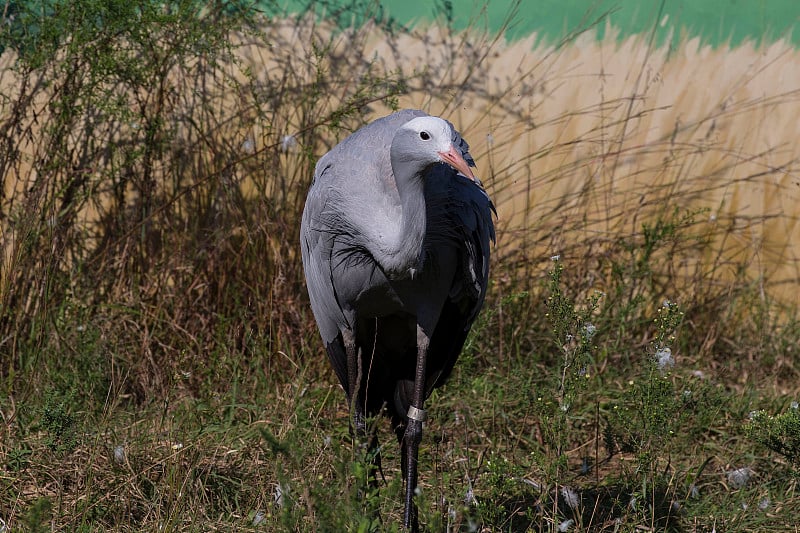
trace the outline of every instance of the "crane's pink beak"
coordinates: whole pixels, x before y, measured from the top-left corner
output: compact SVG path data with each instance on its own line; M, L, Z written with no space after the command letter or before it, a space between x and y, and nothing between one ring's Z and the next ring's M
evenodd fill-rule
M442 161L448 164L461 173L474 181L475 177L469 166L461 154L460 154L452 144L448 152L437 152Z

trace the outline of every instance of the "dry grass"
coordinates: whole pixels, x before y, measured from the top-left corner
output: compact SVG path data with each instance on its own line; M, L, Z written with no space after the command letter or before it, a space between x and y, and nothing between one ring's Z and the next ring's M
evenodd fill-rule
M800 277L800 254L792 244L800 239L800 146L795 140L800 134L800 72L795 68L800 52L784 40L758 50L747 44L732 50L700 47L696 39L682 44L677 50L650 48L646 36L633 36L618 42L614 35L600 43L587 34L561 47L533 46L534 38L507 45L479 36L449 36L434 28L420 35L402 35L395 42L376 32L370 41L386 70L399 69L410 76L415 69L424 75L400 101L401 107L419 107L454 120L471 142L480 172L492 192L500 214L502 256L516 249L530 262L572 249L580 242L612 241L640 230L642 223L674 210L706 210L700 231L712 234L716 240L703 257L686 257L686 270L713 271L716 282L730 281L741 263L752 277L777 288L772 294L790 305L798 301L797 282Z
M632 36L620 41L612 34L600 43L588 33L560 46L534 46L535 36L510 44L478 33L453 35L435 26L419 33L389 35L376 28L366 28L354 38L363 43L363 57L335 67L347 69L355 85L364 71L399 72L410 82L395 104L422 109L453 120L471 142L481 176L492 193L500 214L500 256L514 255L521 263L538 263L556 253L580 253L578 243L612 241L639 233L642 224L674 211L702 211L697 230L715 240L702 254L683 258L683 271L689 278L699 272L722 284L734 281L743 265L750 278L764 285L766 292L792 306L798 299L797 282L800 278L800 253L790 244L800 239L800 144L800 72L795 68L800 52L784 40L756 50L750 43L731 49L700 46L696 38L674 50L650 47L646 36ZM282 26L283 37L295 52L293 64L311 84L319 65L300 62L296 59L313 56L311 44L327 43L327 52L345 57L355 33L329 37L326 29L308 24ZM284 51L248 45L239 51L258 79L285 66ZM286 124L269 124L268 130L296 134L300 125L290 117ZM334 141L316 138L305 148L318 155ZM262 139L265 126L256 121L251 132L238 132L238 137ZM319 102L329 113L343 103L333 95ZM368 120L391 111L376 101L366 116Z
M286 183L302 183L306 154L319 155L346 131L331 139L308 131L307 109L264 115L258 92L259 83L291 72L296 88L312 88L323 69L338 79L349 77L350 90L330 93L314 100L316 116L334 114L364 77L397 73L409 83L395 102L398 106L421 108L454 121L471 142L480 174L492 193L500 214L500 255L521 254L520 261L533 262L573 249L577 243L610 241L639 232L642 223L674 210L704 210L702 229L717 240L703 255L685 258L685 271L712 271L716 282L731 281L743 264L751 276L788 304L797 302L796 283L800 276L800 254L790 244L800 239L797 207L800 203L800 144L800 74L795 67L800 53L785 40L757 49L748 44L732 49L701 47L695 38L676 49L652 48L644 35L619 40L613 34L600 43L589 32L561 46L534 46L535 36L510 44L477 33L453 35L435 26L421 32L390 35L375 27L335 34L314 22L271 24L271 46L244 38L236 52L243 63L231 69L230 75L243 85L236 91L228 90L229 85L205 88L214 100L213 134L242 153L232 176L247 197L293 197L303 192L286 191ZM287 182L265 182L256 166L248 164L248 153L276 147L287 134L301 142L274 164L291 177ZM36 176L24 163L3 182L9 206ZM6 53L0 80L4 89L20 82L8 69L14 57ZM36 121L24 126L32 131L18 149L35 153ZM390 112L378 99L370 104L365 120ZM95 204L82 213L87 225L97 221L102 215ZM6 265L15 233L4 226ZM172 73L178 87L184 84L179 65ZM198 103L190 98L179 104L189 110ZM360 56L349 55L355 41L359 43ZM218 172L210 161L205 174ZM358 127L352 119L341 125Z

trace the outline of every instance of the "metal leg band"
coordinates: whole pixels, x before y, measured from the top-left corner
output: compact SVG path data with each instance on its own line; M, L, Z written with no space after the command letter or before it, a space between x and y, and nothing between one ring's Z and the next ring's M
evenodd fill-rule
M412 405L413 406L409 406L407 415L409 419L417 421L422 422L426 421L427 417L427 413L423 409L419 409Z

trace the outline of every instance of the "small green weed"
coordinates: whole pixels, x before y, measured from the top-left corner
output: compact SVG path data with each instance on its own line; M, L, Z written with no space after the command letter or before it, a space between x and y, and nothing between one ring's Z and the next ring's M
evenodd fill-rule
M752 412L747 429L748 436L756 442L783 456L792 464L794 468L800 470L800 410L796 401L793 401L788 410L783 413L772 416L761 410Z
M78 444L78 433L77 422L71 408L75 397L71 394L61 395L52 391L45 394L45 401L40 413L39 426L47 435L44 441L47 447L54 452L71 452Z
M52 517L53 505L50 498L42 497L32 503L26 512L24 517L25 529L32 533L43 533L51 531L49 524Z
M568 445L568 422L571 412L583 398L580 396L584 393L593 374L594 363L593 350L597 348L594 344L597 328L592 322L603 294L597 291L590 295L582 305L578 306L572 298L566 295L562 286L563 267L559 257L554 257L555 266L550 272L548 283L547 312L546 316L550 325L554 343L560 354L558 372L553 374L554 382L552 393L545 401L539 396L535 405L544 407L549 413L549 417L545 411L539 413L550 421L545 439L555 457L561 457L565 452Z

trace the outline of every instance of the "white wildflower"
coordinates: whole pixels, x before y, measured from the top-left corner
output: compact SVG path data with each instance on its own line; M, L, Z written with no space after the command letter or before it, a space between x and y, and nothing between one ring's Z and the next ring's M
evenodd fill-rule
M570 487L566 486L562 487L560 492L562 497L567 504L570 508L575 509L579 506L580 500L578 493Z
M126 461L126 454L124 446L120 444L115 447L113 451L114 460L118 464L124 464Z
M800 406L797 401L792 401L790 404L790 409L797 410Z
M561 522L558 526L558 531L561 533L567 532L570 528L572 528L575 522L573 519L568 519Z
M282 152L286 153L288 152L297 145L297 139L292 135L284 135L281 140L281 144L280 148Z
M759 502L758 507L761 511L765 510L770 506L771 502L769 497L763 497Z
M550 257L550 259L551 261L556 262L560 260L561 258L560 254L557 254Z
M285 487L280 483L275 486L274 495L273 494L275 504L279 507L283 507L285 503L285 497L288 493L288 487Z
M249 138L243 142L241 147L242 151L248 154L253 154L255 151L255 143L253 139Z
M675 361L670 348L668 347L662 347L657 350L655 354L656 362L659 370L662 372L666 371L670 369L675 366Z
M476 499L474 495L473 488L470 486L467 490L465 494L464 501L465 505L471 506L477 504Z
M584 329L584 335L587 340L591 340L595 334L596 332L596 328L592 323L588 323L584 326L583 331Z
M522 478L522 482L532 487L537 490L541 490L541 485L535 481L531 479L527 478Z
M754 473L754 471L748 467L743 467L727 472L727 479L732 488L739 489L743 487L747 484Z

